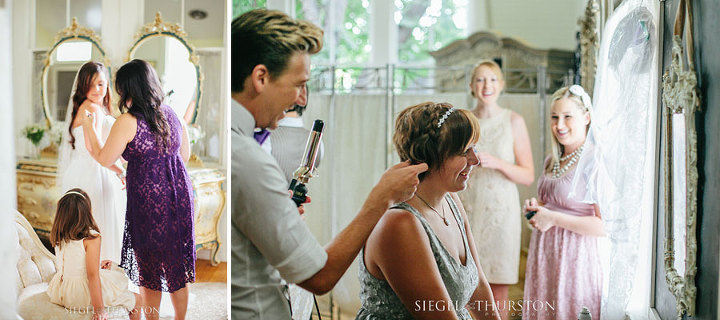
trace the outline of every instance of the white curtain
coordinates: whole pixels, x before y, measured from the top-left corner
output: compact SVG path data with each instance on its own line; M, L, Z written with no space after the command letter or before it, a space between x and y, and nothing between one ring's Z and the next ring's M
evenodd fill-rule
M0 65L8 66L0 75L0 97L4 97L0 103L0 113L4 115L0 120L0 143L3 147L3 151L0 155L0 209L0 235L7 235L0 244L0 282L5 284L0 289L0 319L16 319L16 307L17 289L15 285L17 272L17 239L14 221L16 198L14 138L16 135L13 123L12 72L10 72L12 50L11 1L0 1Z
M385 94L324 95L311 93L309 106L303 115L305 127L309 129L315 119L322 119L325 123L323 138L325 153L318 169L318 175L310 180L308 187L312 202L306 206L306 222L321 243L326 243L343 229L355 216L372 188L386 169L386 156L392 155L391 166L399 161L389 139L393 131L393 124L388 123L388 111L393 121L399 112L409 106L426 101L448 102L459 108L469 108L473 102L467 93L452 93L417 95L404 94L392 96L389 101ZM541 122L544 118L540 113L540 101L536 94L507 94L500 97L500 105L516 111L525 118L530 133L536 170L540 167L543 157ZM344 312L352 314L360 307L358 273L356 260L333 291L334 302ZM534 186L520 188L521 197L535 196L536 190Z
M658 80L657 70L658 30L658 5L655 1L626 0L615 10L607 21L601 41L594 95L594 110L588 141L596 149L592 156L582 158L578 165L578 174L574 181L575 197L590 203L598 203L608 236L609 243L601 314L603 319L648 319L650 289L652 224L654 187L654 169L656 115ZM586 185L577 182L592 181Z

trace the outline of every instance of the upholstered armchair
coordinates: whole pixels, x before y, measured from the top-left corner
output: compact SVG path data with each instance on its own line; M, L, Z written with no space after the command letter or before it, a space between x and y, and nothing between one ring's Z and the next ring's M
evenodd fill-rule
M17 248L18 257L17 268L17 311L19 316L26 320L35 319L90 319L93 312L73 312L51 302L46 292L49 282L56 272L54 255L46 249L29 223L22 214L16 211L15 222L18 243ZM127 319L127 314L113 315L112 319L121 318Z

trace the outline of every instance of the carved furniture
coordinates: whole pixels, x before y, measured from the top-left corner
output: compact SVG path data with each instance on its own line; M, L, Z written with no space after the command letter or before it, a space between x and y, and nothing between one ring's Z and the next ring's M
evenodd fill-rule
M56 172L57 168L56 159L47 158L36 160L18 160L16 173L17 179L18 209L27 219L40 237L48 238L52 226L56 204L62 193L56 186ZM220 238L218 232L218 224L225 205L225 191L223 185L225 178L221 170L212 168L201 168L189 167L188 172L192 181L194 197L195 215L194 221L196 250L205 249L211 250L211 264L216 266L219 262L217 255L220 244Z

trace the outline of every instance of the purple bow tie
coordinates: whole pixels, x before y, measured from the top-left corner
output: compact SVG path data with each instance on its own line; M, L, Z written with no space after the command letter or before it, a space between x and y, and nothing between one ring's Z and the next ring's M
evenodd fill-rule
M254 132L254 139L261 145L263 144L265 140L269 137L270 133L271 132L266 129L262 129L259 131Z

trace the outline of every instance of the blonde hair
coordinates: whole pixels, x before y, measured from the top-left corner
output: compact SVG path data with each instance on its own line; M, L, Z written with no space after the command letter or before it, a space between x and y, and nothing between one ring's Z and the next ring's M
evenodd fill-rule
M452 156L461 154L471 145L476 143L480 136L480 127L477 119L470 111L462 109L455 109L446 116L442 124L438 129L439 120L454 106L448 103L424 102L407 108L400 112L396 120L393 142L401 161L409 160L413 163L426 163L430 169L437 169L441 167L442 163ZM426 174L422 173L420 177L421 181Z
M480 67L484 66L490 68L493 73L497 76L499 81L504 85L504 79L501 67L494 61L490 60L482 60L474 67L471 76L470 80L471 96L476 97L475 93L472 87L475 81L475 75Z
M298 52L304 52L310 54L318 53L323 48L323 30L311 22L293 19L281 11L262 9L254 9L243 14L234 19L231 28L231 52L232 56L231 73L231 92L242 92L245 79L250 75L255 66L262 64L267 67L271 77L277 77L285 71L292 55Z
M588 114L590 117L590 121L586 126L586 136L589 131L592 120L592 105L589 100L587 105L583 101L583 97L572 93L569 86L565 86L555 91L552 96L552 104L559 100L566 98L573 102L582 113L583 115ZM545 172L550 172L552 169L552 164L559 161L559 159L564 151L564 146L558 141L556 136L552 133L552 129L549 125L551 140L551 160L545 168ZM552 106L549 113L550 118L552 115ZM589 99L589 95L588 97L585 99Z

